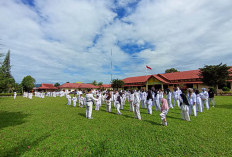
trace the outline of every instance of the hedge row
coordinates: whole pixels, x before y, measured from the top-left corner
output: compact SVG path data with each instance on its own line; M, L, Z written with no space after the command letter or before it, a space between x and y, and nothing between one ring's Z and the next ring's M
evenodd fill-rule
M15 94L13 93L0 93L0 96L13 96ZM23 95L21 93L17 93L17 96Z

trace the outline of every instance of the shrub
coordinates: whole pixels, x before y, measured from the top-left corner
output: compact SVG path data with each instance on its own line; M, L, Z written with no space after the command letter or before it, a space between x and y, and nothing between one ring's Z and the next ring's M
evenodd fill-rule
M225 91L229 91L231 90L227 87L223 87L222 90Z
M0 96L13 96L15 94L13 93L0 93ZM23 95L21 93L17 93L17 96Z

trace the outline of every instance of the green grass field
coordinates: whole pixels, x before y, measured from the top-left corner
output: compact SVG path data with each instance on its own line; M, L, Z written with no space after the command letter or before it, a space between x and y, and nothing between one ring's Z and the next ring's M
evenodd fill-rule
M141 109L142 121L134 119L134 114L129 111L129 106L127 103L122 112L123 115L117 115L114 107L112 107L112 113L105 112L105 106L101 106L100 111L93 111L93 115L94 119L90 120L85 118L85 108L74 107L66 105L66 98L44 98L46 99L34 98L31 100L25 98L19 97L15 100L11 97L0 97L0 156L137 156L228 156L232 156L232 97L216 97L216 107L207 111L206 109L196 117L191 116L191 122L182 121L180 111L177 106L173 109L170 109L167 117L168 123L167 127L160 125L160 112L153 110L153 115L147 115L145 109Z

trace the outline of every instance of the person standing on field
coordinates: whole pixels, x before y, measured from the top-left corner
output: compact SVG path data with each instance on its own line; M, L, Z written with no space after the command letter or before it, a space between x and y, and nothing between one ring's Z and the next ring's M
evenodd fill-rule
M202 103L199 90L197 89L195 90L196 98L196 110L200 112L202 112L203 108L202 107Z
M134 102L133 103L134 107L135 119L137 119L141 120L140 109L140 94L139 93L135 91L134 96Z
M14 99L16 99L17 94L18 93L14 92Z
M106 110L107 112L111 112L111 96L110 92L106 94L108 95L107 96L105 100L106 102Z
M196 94L194 93L192 88L189 88L188 91L187 98L190 105L189 108L189 115L192 115L192 111L194 114L194 116L197 116L196 105Z
M205 104L207 109L208 110L209 110L209 106L208 101L209 95L207 91L206 92L206 88L202 88L201 96L202 104L203 109Z
M160 113L161 121L161 125L163 125L167 126L167 121L166 116L168 113L169 108L167 100L164 98L162 98L161 101L161 115Z
M182 112L182 119L188 121L190 121L189 110L189 106L190 106L188 101L185 95L184 94L180 94L180 105Z
M130 110L131 111L135 112L134 111L134 107L133 105L134 99L134 93L132 89L129 96Z
M73 107L76 107L77 98L75 93L72 99L73 101Z
M170 90L168 88L166 92L167 93L166 96L167 96L167 100L169 107L169 108L173 108L172 101L172 94Z
M86 118L91 119L93 119L92 114L93 101L97 101L98 100L94 98L92 93L91 89L86 90L89 92L85 95L86 107Z
M215 107L214 94L215 94L212 88L210 88L208 92L209 98L209 102L208 102L210 106L211 101L212 103L212 107Z
M68 102L67 101L67 105L71 105L71 97L69 93L68 93L66 97Z
M153 99L151 90L149 90L147 96L147 102L146 100L147 106L147 112L148 114L152 114L152 109Z

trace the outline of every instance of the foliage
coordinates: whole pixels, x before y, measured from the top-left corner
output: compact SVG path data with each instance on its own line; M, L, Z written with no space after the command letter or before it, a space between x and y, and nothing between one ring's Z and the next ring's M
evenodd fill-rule
M60 82L59 84L58 82L53 85L56 87L60 86Z
M165 73L169 73L178 72L178 70L174 68L169 68L171 69L167 69L166 68Z
M216 107L208 110L204 108L203 113L198 113L197 117L191 116L191 122L181 120L181 112L177 105L172 109L170 109L167 115L168 126L164 127L160 125L160 112L153 107L153 115L148 115L146 109L140 109L142 118L141 121L134 119L134 113L129 111L129 105L127 101L122 111L122 115L117 115L116 109L112 106L112 113L107 113L105 105L101 106L100 111L93 110L93 115L94 119L90 120L85 118L86 108L74 107L65 105L68 100L64 97L51 97L43 99L35 97L31 100L21 97L17 97L14 101L13 97L0 97L0 149L1 147L0 156L137 156L196 156L231 156L232 141L231 120L232 108L232 97L215 96Z
M13 96L15 94L13 93L0 93L0 96ZM17 93L17 96L22 95L21 93Z
M32 90L35 85L35 81L36 82L34 78L29 75L25 77L24 77L21 83L23 88L23 90L28 92Z
M95 80L90 84L97 86L97 81Z
M199 76L200 76L204 84L207 84L205 85L216 87L221 84L226 84L226 80L228 80L229 76L229 75L231 72L229 71L230 67L229 67L225 64L220 63L219 65L206 65L202 68L200 68L200 72Z
M6 55L1 67L0 68L0 92L12 92L14 90L15 82L15 81L12 75L11 74L10 56L10 49Z
M124 84L125 83L121 80L117 79L113 79L111 83L112 88L118 88L116 89L121 88L122 88Z
M104 85L103 84L103 82L98 82L98 86Z
M225 91L230 91L230 88L226 87L223 87L222 90Z

